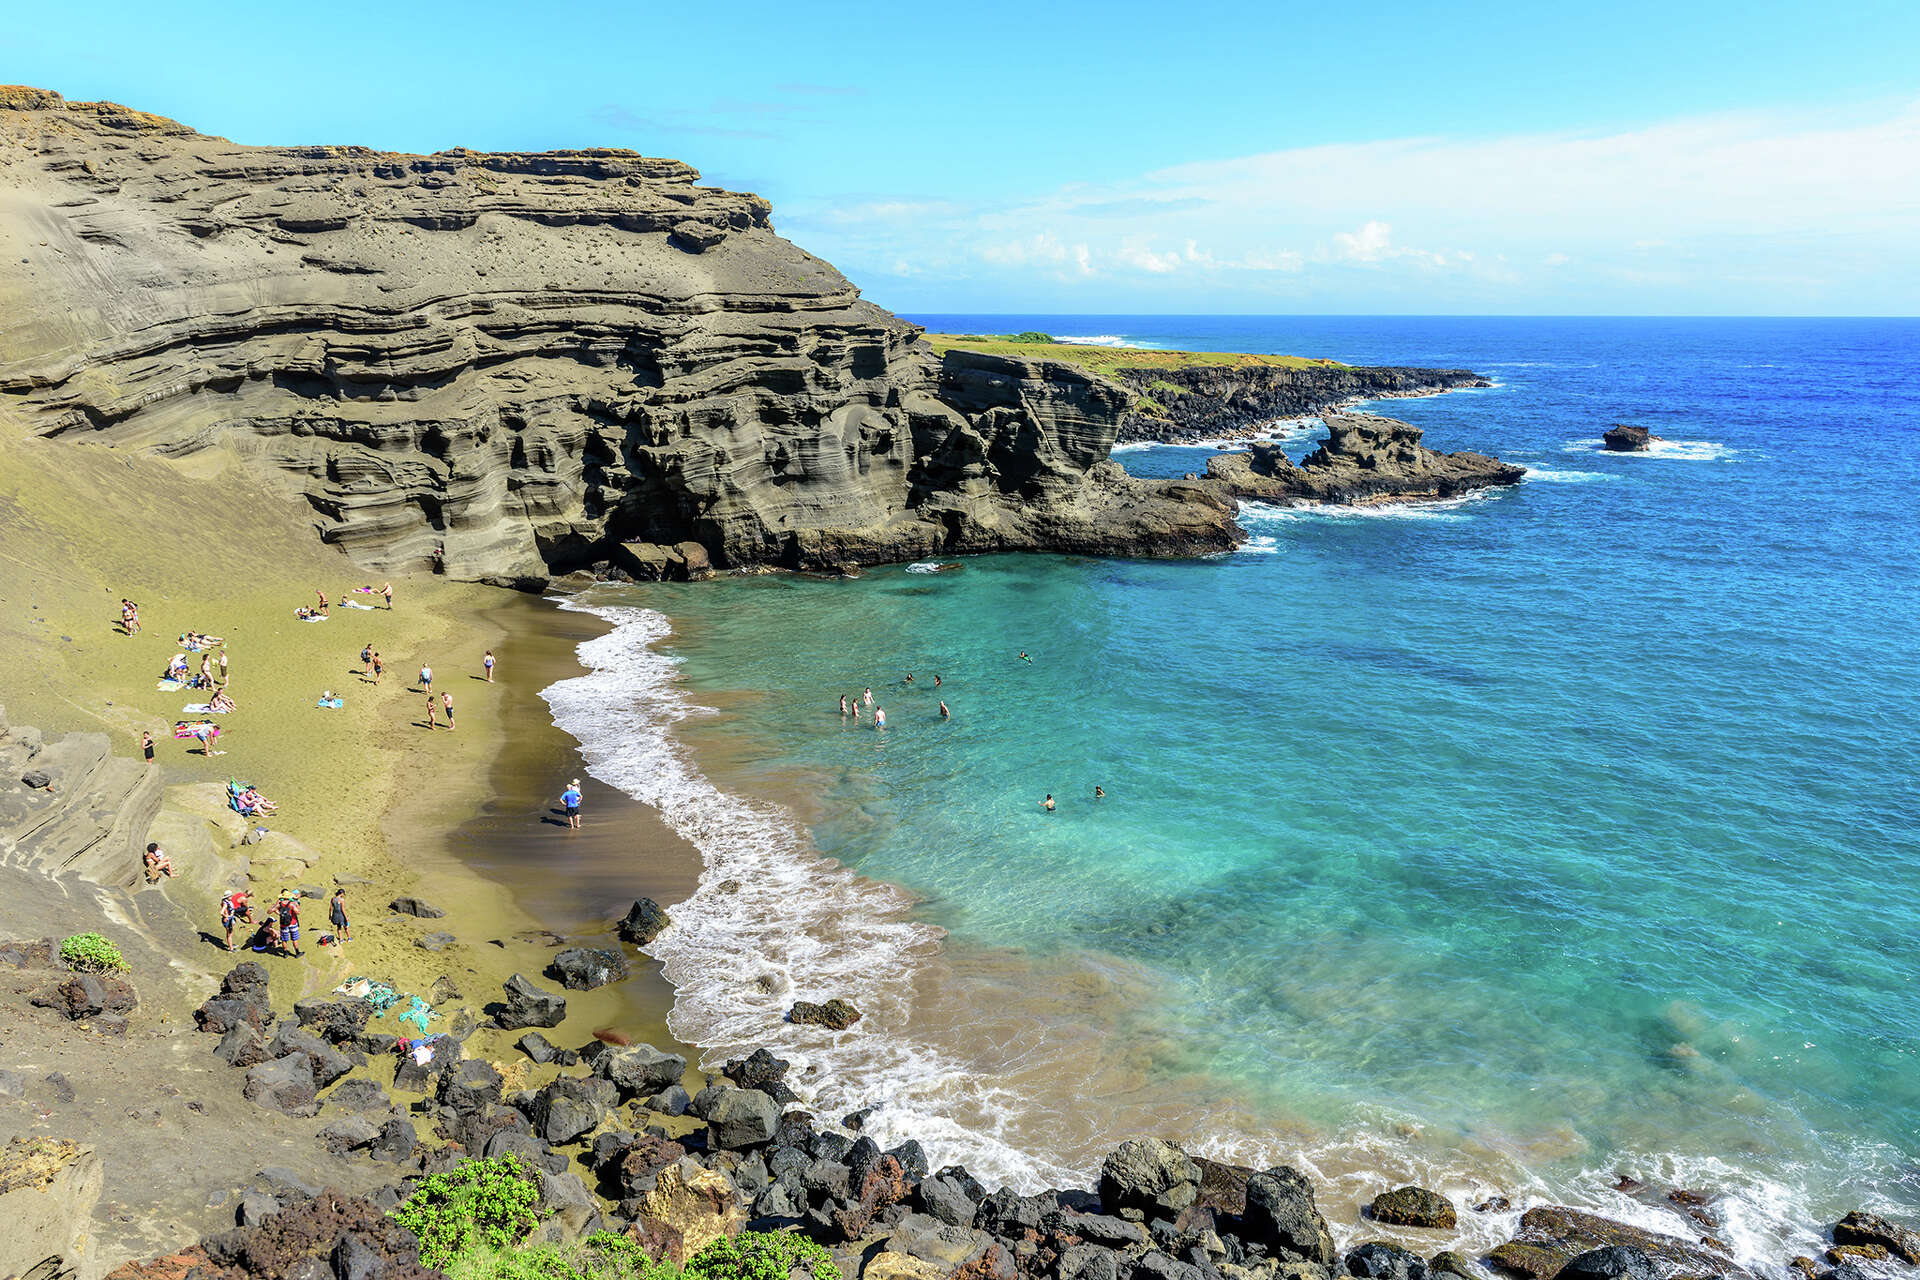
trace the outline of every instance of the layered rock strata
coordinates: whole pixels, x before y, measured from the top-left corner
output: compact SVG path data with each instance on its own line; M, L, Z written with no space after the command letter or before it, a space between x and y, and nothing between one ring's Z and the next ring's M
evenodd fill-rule
M1317 416L1354 402L1433 395L1452 390L1492 386L1487 379L1469 370L1328 365L1300 367L1260 366L1199 366L1181 369L1118 369L1115 375L1152 405L1137 401L1118 427L1117 440L1175 442L1244 437L1278 420Z
M84 433L212 469L236 460L278 477L296 510L371 572L435 566L460 577L538 584L553 572L615 561L632 572L693 576L707 566L829 567L965 551L1032 549L1183 555L1227 548L1237 537L1228 508L1201 488L1130 480L1106 456L1130 401L1124 389L1063 364L956 353L936 359L915 327L864 301L839 272L773 233L766 200L701 185L690 166L620 150L402 155L355 147L247 147L111 103L70 103L47 91L11 87L0 91L0 385L7 411L44 436Z
M1208 478L1235 497L1286 505L1327 504L1365 505L1443 500L1491 487L1515 484L1525 477L1525 469L1473 452L1440 453L1422 445L1422 429L1398 420L1367 414L1326 415L1328 437L1297 466L1277 444L1258 443L1248 452L1217 455L1208 460Z

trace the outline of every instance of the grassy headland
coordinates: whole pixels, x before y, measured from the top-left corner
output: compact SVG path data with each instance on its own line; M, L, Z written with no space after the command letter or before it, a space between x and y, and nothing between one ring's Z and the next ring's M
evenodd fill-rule
M1195 352L1079 344L1042 340L1048 335L970 335L926 333L925 338L939 354L958 349L1014 358L1059 360L1108 377L1120 370L1175 370L1206 366L1236 368L1271 367L1298 369L1341 368L1348 367L1332 360L1283 355L1218 352Z

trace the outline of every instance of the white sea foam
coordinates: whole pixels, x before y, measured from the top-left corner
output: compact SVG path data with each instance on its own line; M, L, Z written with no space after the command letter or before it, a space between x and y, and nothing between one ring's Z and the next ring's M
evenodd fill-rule
M1608 451L1599 437L1568 440L1563 447L1564 451L1580 453L1606 452L1621 458L1651 458L1682 461L1712 461L1729 460L1741 452L1719 442L1663 439L1653 440L1645 451L1621 452Z
M1572 483L1610 480L1616 477L1607 473L1557 469L1527 465L1525 480L1558 483Z
M796 817L778 805L722 792L699 770L675 731L682 722L713 713L688 697L677 676L678 662L658 649L669 632L669 619L652 609L559 600L560 608L592 613L615 625L610 634L580 644L576 653L591 673L559 682L542 691L557 724L576 739L592 776L659 810L667 825L697 849L704 865L693 896L671 908L677 923L648 947L677 993L668 1026L683 1042L699 1046L709 1064L763 1045L794 1062L793 1085L802 1098L827 1117L877 1105L865 1129L883 1144L917 1137L936 1163L963 1162L991 1185L997 1180L1029 1190L1068 1183L1075 1172L1034 1158L995 1133L991 1122L965 1127L950 1118L956 1113L989 1117L1018 1115L1019 1100L909 1034L914 969L938 948L942 931L908 918L912 898L902 889L863 878L817 852ZM822 1000L847 997L866 1016L856 1032L836 1033L784 1021L794 999Z
M1296 523L1305 521L1414 520L1456 522L1470 518L1469 507L1489 500L1496 495L1488 489L1454 498L1433 501L1366 504L1328 504L1288 506L1245 500L1241 502L1239 518L1243 525Z
M906 572L918 574L938 574L944 567L943 562L933 562L917 562L906 565Z
M1105 334L1095 335L1053 335L1054 341L1059 344L1096 346L1118 348L1145 349L1121 335Z

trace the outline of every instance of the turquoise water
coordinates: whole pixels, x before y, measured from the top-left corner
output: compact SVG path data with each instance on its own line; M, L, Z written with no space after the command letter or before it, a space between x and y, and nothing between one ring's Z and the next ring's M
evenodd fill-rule
M1211 1079L1289 1142L1416 1143L1463 1184L1536 1186L1563 1197L1614 1168L1716 1178L1744 1198L1731 1229L1756 1253L1786 1238L1777 1217L1920 1204L1920 1024L1914 936L1920 921L1920 634L1912 615L1920 597L1920 323L1883 321L1369 320L916 317L959 331L1038 329L1158 345L1330 354L1345 360L1468 366L1496 378L1498 389L1381 406L1426 428L1432 446L1486 450L1534 469L1517 489L1444 508L1376 513L1249 511L1246 552L1188 564L995 556L940 575L888 568L847 583L771 576L621 595L676 620L670 653L689 693L724 710L680 725L724 790L785 796L818 852L919 897L896 916L945 929L944 953L1030 960L1037 974L1108 965L1127 978L1125 1017L1088 1012L1106 1038L1142 1037L1141 1087ZM1652 456L1604 455L1597 436L1620 419L1646 423L1669 442ZM1149 449L1120 455L1137 474L1175 474L1203 466L1207 450ZM835 699L871 687L890 724L882 734L841 720ZM1097 1114L1101 1098L1065 1079L1058 1087ZM913 1010L878 1030L909 1034ZM1080 1149L1042 1154L1079 1169Z

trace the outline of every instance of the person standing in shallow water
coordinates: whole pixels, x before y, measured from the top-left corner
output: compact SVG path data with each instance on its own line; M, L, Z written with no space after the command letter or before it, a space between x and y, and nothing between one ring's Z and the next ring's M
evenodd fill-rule
M874 714L874 728L883 730L886 726L886 719L884 709L876 708Z
M847 715L849 708L848 699L844 694L839 697L839 710L844 720Z
M1056 802L1049 792L1041 802L1044 810L1050 812L1054 811L1056 807Z
M575 778L562 793L561 800L569 828L576 830L580 828L580 818L579 814L582 797L579 780Z
M864 690L862 701L865 705L870 706L873 704L873 696L871 688L869 687Z

